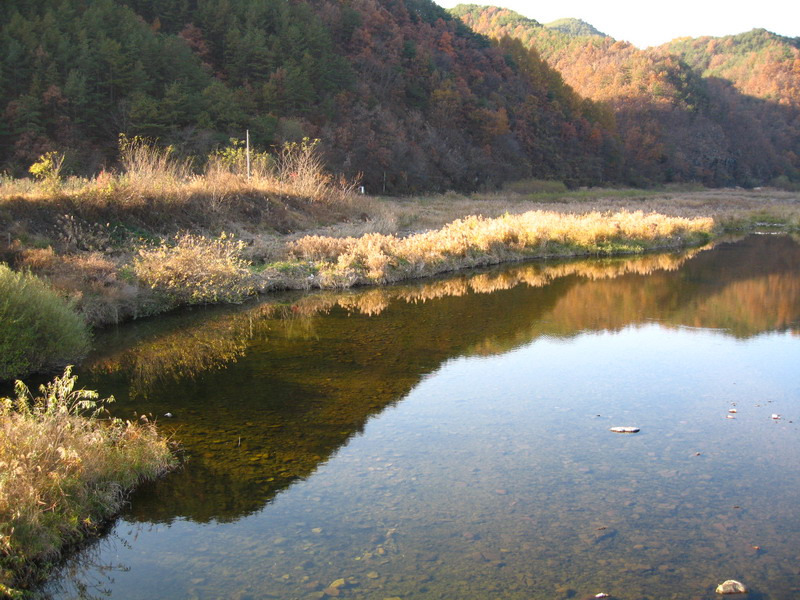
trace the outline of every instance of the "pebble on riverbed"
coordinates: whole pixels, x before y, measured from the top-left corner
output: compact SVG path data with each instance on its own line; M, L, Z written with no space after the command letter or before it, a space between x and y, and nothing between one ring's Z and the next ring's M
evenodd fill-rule
M721 594L740 594L747 593L748 590L744 584L738 581L734 580L727 580L722 583L718 585L716 589L716 593Z
M637 427L627 426L617 426L610 428L610 432L621 433L638 433L641 429Z

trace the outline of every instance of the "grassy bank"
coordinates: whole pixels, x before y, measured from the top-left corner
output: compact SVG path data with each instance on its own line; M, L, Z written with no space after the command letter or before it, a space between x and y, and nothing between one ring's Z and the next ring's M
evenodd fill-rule
M193 304L242 301L255 294L278 289L336 288L392 282L471 267L532 258L627 254L698 245L730 229L745 230L766 225L800 230L800 195L777 191L619 190L570 190L540 184L540 192L521 185L501 193L466 196L453 194L401 199L371 198L354 194L352 187L326 176L310 145L291 146L280 157L262 157L248 179L236 150L221 154L199 175L161 151L136 142L128 147L124 171L87 180L62 180L53 161L38 182L0 179L0 264L0 331L0 379L56 367L79 357L87 348L86 326L101 326ZM90 414L95 396L74 390L69 371L34 398L23 389L0 407L0 566L1 593L37 580L65 547L78 541L120 508L126 490L143 479L156 477L174 464L165 443L151 425L104 421Z
M40 395L35 397L18 381L15 398L0 399L0 561L0 595L21 596L20 590L46 576L63 551L95 532L99 526L119 512L128 491L141 481L158 477L175 466L175 460L165 440L145 421L134 423L102 418L105 401L97 401L97 393L75 389L76 379L67 368L63 376L40 388Z
M100 326L167 311L181 305L242 301L254 294L271 290L379 284L475 266L539 257L634 253L699 244L725 230L750 228L762 222L800 229L800 195L772 190L613 190L587 189L571 191L556 182L518 182L501 192L464 196L452 193L405 199L372 198L355 194L353 186L327 176L311 141L285 147L277 156L255 155L248 179L240 145L213 155L202 173L139 140L126 140L122 148L124 170L90 179L61 179L54 160L44 165L38 181L0 179L0 259L17 272L32 272L68 301L89 326Z
M700 244L710 239L715 223L709 218L690 219L638 212L594 213L575 215L541 211L529 211L518 215L507 214L493 219L474 216L458 219L440 229L402 237L374 233L356 237L339 238L320 236L307 236L288 244L290 255L309 282L318 287L347 287L363 284L378 284L425 276L465 268L536 257L627 254Z

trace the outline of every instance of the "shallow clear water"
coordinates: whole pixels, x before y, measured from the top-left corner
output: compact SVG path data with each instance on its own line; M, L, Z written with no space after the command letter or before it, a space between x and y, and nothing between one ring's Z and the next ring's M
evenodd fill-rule
M401 287L336 294L288 295L258 306L192 311L110 330L98 342L101 351L80 369L81 384L116 396L119 415L174 413L158 420L185 447L186 468L133 496L129 511L113 525L108 536L76 557L41 593L52 597L181 598L549 599L590 597L602 592L621 599L713 598L716 584L733 577L752 587L751 599L797 599L800 583L800 246L789 237L759 236L686 254L613 260L530 264ZM638 434L614 434L610 426L640 426Z

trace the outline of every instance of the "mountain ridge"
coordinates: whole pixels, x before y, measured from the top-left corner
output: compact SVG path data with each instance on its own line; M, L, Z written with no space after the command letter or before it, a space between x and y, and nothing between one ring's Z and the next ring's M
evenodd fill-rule
M572 36L541 28L538 22L509 10L492 6L460 5L450 11L475 30L497 40L509 36L538 52L578 94L613 107L630 180L642 175L649 180L699 180L710 185L755 185L785 177L796 181L800 165L796 157L800 150L797 107L800 96L800 60L792 39L758 30L721 38L685 39L644 51L629 43L608 38Z
M699 181L711 185L761 185L779 178L800 179L793 57L777 60L787 43L756 37L768 50L771 79L743 76L766 63L726 52L724 41L707 69L699 70L703 49L685 41L685 49L638 50L634 45L598 35L574 35L589 24L568 20L566 33L504 9L466 5L448 12L429 0L299 0L288 4L279 0L95 0L20 0L0 17L0 169L19 176L46 151L65 152L68 171L88 175L116 165L118 134L157 139L201 166L206 156L249 131L254 145L269 149L307 137L320 139L325 161L333 172L362 182L370 193L406 194L427 191L495 189L505 181L529 177L562 180L571 185L620 184L649 185L675 181ZM745 74L731 83L731 73Z

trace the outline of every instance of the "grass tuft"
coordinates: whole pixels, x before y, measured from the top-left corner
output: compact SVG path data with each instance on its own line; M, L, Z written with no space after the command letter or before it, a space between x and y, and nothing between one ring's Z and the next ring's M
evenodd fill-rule
M133 263L135 275L146 285L167 297L173 305L184 305L242 301L254 292L252 277L247 264L241 257L244 242L234 240L223 233L219 238L207 238L199 235L183 234L176 236L171 243L164 243L154 248L142 248Z
M114 399L99 400L96 392L75 388L76 378L67 367L63 375L40 387L40 395L34 397L28 388L18 380L15 388L16 398L0 398L0 594L21 596L20 590L42 579L64 548L79 541L120 510L127 491L141 481L158 477L175 466L176 462L165 439L160 436L153 425L144 421L137 423L101 418L106 404Z

